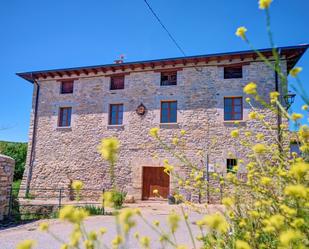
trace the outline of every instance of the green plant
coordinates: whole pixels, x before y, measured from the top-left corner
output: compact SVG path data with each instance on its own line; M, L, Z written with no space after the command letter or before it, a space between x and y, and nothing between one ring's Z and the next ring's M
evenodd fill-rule
M127 194L122 192L116 191L112 191L112 198L113 206L115 209L119 209L123 207L123 205L126 195Z
M83 207L89 214L90 215L103 215L104 213L104 207L102 207L94 205L86 205Z
M27 143L22 143L8 142L0 141L0 154L3 154L12 157L15 161L14 177L14 181L17 180L22 179L23 174L26 160L27 150Z

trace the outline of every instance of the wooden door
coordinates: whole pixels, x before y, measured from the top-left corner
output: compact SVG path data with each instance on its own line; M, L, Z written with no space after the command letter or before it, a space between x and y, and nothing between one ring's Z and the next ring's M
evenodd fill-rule
M159 191L159 195L163 197L163 198L167 198L167 197L169 193L169 175L167 175L164 171L164 167L143 167L143 180L142 199L144 200L148 200L146 199L157 197L153 194L153 190L157 189Z

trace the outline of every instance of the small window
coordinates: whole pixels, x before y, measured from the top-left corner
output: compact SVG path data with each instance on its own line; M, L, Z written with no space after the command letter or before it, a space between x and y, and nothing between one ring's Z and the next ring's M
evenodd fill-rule
M224 100L224 120L228 121L231 120L242 120L243 118L243 110L242 97L225 97Z
M177 121L177 101L162 101L161 104L161 123L176 123Z
M123 121L123 104L111 104L110 106L109 121L109 125L121 125Z
M161 86L164 86L177 85L177 71L173 71L171 72L162 72L161 75Z
M110 90L115 90L124 89L124 79L125 79L124 75L119 75L121 76L112 76L111 79Z
M61 127L70 127L71 125L71 119L72 107L61 107L59 110L58 126Z
M61 84L61 94L68 94L73 93L73 85L74 85L73 81L62 81Z
M228 173L231 172L235 173L234 172L233 168L236 166L237 166L237 159L227 159L227 171Z
M229 67L224 67L224 79L238 78L242 78L242 66L233 66Z

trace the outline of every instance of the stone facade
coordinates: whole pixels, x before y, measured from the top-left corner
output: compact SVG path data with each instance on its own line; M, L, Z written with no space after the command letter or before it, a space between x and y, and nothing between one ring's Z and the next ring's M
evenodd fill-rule
M15 164L15 160L7 156L0 154L0 222L4 217L8 215L9 210L10 190L10 189L13 179Z
M268 131L256 121L248 119L249 106L246 102L243 87L249 82L253 81L257 83L260 95L268 99L269 92L275 90L275 73L261 61L248 59L242 60L235 59L217 62L167 66L163 68L182 68L177 73L177 86L160 86L160 75L159 68L146 67L142 70L119 70L104 73L79 75L74 82L74 94L59 94L60 84L58 77L39 80L40 90L38 109L36 140L30 188L63 188L68 190L70 181L78 179L83 181L87 188L110 189L110 181L107 164L96 150L102 138L115 137L119 139L121 147L116 167L116 184L136 199L141 199L142 191L142 167L147 166L162 166L165 158L175 167L177 172L183 176L189 174L190 170L166 151L162 149L154 139L149 136L149 130L154 127L160 127L160 136L170 144L173 137L179 136L181 128L186 131L185 139L186 145L183 151L192 162L197 164L201 167L205 167L198 152L209 155L209 161L216 172L226 173L226 159L230 158L229 152L233 153L237 158L244 158L249 151L229 136L230 132L238 126L232 122L224 121L224 112L223 105L224 97L235 96L243 96L243 118L240 122L241 131L252 130L265 133L267 137L276 136L276 115L272 114L253 101L255 107L266 114L268 120L274 127L274 131ZM166 100L177 100L177 124L160 124L160 102ZM124 107L123 125L118 126L108 125L109 105L115 103L123 103ZM236 79L224 79L223 75L224 65L243 62L243 77ZM57 127L59 107L72 107L72 119L70 128ZM110 74L126 73L124 90L110 90ZM29 155L32 144L33 116L32 112L30 131L29 151L22 186L25 187L29 171L30 160ZM147 110L145 115L141 116L136 113L136 109L142 102ZM176 188L176 179L170 178L170 193ZM286 72L286 64L283 59L282 68ZM34 87L33 101L35 99L36 87ZM245 172L242 167L240 171Z

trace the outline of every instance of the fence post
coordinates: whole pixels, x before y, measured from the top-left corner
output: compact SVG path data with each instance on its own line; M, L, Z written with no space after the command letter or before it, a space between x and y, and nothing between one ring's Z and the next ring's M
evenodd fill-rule
M102 209L102 214L105 215L105 210L104 197L105 190L103 187L102 194L102 207L103 211Z
M8 216L10 220L12 217L12 213L13 197L13 188L11 184L9 192L9 205Z
M64 189L60 188L59 191L58 205L58 210L62 209L61 208L62 202L61 204L62 198L62 190Z

